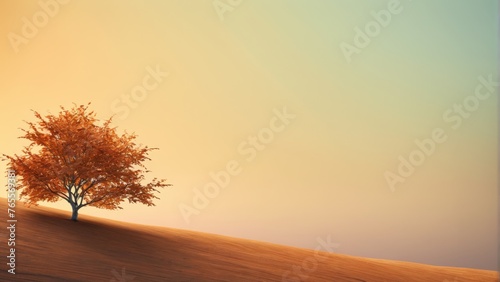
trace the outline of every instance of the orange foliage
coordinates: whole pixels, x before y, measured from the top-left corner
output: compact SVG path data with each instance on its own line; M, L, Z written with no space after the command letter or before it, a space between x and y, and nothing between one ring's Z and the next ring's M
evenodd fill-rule
M24 148L22 156L4 156L9 160L11 168L15 170L20 179L17 188L21 190L20 199L26 199L28 204L36 204L40 201L54 202L61 198L67 201L73 208L73 220L76 220L78 210L86 205L107 209L121 209L120 204L126 199L131 203L142 203L150 206L154 206L153 199L159 199L154 194L160 188L172 185L165 183L165 179L154 178L151 182L144 184L144 174L149 172L143 164L148 158L148 152L158 148L138 147L134 142L136 134L128 134L118 135L115 128L110 125L112 119L105 120L102 125L98 125L93 111L88 112L88 106L74 106L70 111L61 106L61 111L58 116L53 115L41 116L38 112L34 112L37 119L37 123L27 122L29 129L23 130L25 134L20 137L32 142Z

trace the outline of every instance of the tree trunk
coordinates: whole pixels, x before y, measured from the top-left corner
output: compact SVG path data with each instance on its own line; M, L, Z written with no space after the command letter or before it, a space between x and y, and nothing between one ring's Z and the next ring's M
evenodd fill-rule
M71 220L75 221L79 221L77 220L78 216L78 208L76 207L77 206L72 204L72 215Z

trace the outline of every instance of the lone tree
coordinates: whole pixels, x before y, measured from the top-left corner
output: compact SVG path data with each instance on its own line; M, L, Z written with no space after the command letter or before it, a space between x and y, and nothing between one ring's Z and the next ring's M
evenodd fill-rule
M98 126L94 111L87 111L90 103L86 106L80 105L68 110L61 106L59 115L49 115L42 117L38 112L34 111L35 116L39 120L35 123L27 122L29 129L22 129L25 134L18 138L24 138L31 142L28 146L24 147L22 156L15 155L11 156L4 155L9 161L11 166L19 177L20 199L27 198L27 206L42 201L55 202L61 198L68 202L73 210L71 220L77 221L79 209L87 205L107 209L123 209L119 205L126 199L131 203L139 202L154 207L153 199L160 199L152 193L159 191L155 188L162 188L172 185L165 183L165 179L159 180L155 178L149 183L143 184L145 173L149 172L142 163L146 160L150 160L147 153L158 148L140 147L134 143L135 134L129 134L117 135L116 128L110 127L111 117Z

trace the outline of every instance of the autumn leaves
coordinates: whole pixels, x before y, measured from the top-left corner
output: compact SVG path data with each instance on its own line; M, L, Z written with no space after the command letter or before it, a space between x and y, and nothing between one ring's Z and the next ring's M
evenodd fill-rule
M94 112L88 110L89 105L85 106L76 106L69 110L62 107L59 115L49 115L42 117L39 113L35 112L38 122L34 123L28 122L29 129L24 130L25 135L20 137L29 140L31 144L25 147L21 156L7 156L11 166L21 178L19 187L21 191L20 198L26 198L29 204L36 204L40 201L55 201L61 198L71 205L73 213L71 219L76 221L79 209L88 205L106 209L118 209L123 201L127 200L131 203L141 203L149 206L154 205L153 200L158 198L154 195L158 188L163 188L169 186L164 179L160 180L154 178L151 182L143 184L145 176L148 171L142 162L149 160L148 153L157 148L142 148L135 146L134 140L136 135L130 134L119 135L111 125L111 119L105 120L101 125Z

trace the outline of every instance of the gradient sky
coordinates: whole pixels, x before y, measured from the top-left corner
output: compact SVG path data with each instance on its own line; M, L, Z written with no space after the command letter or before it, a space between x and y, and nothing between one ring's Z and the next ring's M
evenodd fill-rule
M57 3L44 8L38 1L0 1L0 92L2 93L0 119L2 120L1 153L18 154L25 142L17 138L25 127L23 120L33 120L32 109L43 114L56 113L60 105L85 104L91 102L100 119L116 114L114 124L121 131L138 133L138 142L161 149L151 154L152 160L146 164L153 171L147 177L167 178L175 186L161 191L156 207L123 204L124 209L115 212L86 207L79 213L138 223L196 230L315 249L318 238L328 238L339 244L337 253L442 265L497 269L498 240L497 91L463 112L460 126L456 123L460 116L454 104L473 103L480 76L498 81L498 1L42 1L40 3ZM183 204L193 206L194 188L200 190L211 181L210 172L218 173L231 161L237 162L242 172L232 177L229 184L187 223L179 208ZM414 141L432 138L432 132L439 127L447 138L435 148L403 183L391 190L384 176L388 170L396 174L401 156L406 159L419 148ZM284 109L295 117L249 160L249 138L262 132L264 136L277 111ZM370 40L347 59L341 47L343 43L355 46L355 39L361 40L356 29L376 28L372 11L389 17ZM119 100L142 84L153 68L168 73L132 107ZM213 3L236 3L219 16ZM69 203L41 204L70 211ZM488 94L484 86L480 94Z

